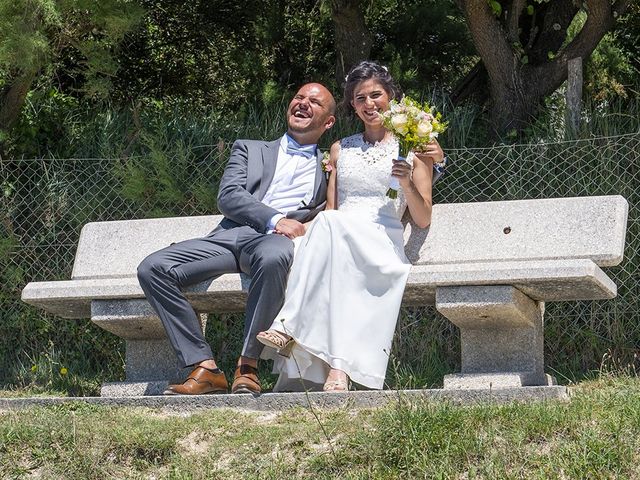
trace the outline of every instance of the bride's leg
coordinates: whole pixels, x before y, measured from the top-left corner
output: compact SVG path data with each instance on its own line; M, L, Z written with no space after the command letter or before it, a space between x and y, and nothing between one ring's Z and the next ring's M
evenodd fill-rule
M323 388L323 390L328 392L337 391L348 391L349 387L349 377L344 371L332 368L329 372Z

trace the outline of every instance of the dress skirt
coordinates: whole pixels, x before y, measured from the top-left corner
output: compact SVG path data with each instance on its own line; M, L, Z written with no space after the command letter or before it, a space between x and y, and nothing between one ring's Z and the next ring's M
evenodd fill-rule
M330 210L319 214L306 235L297 239L295 259L289 276L285 303L271 327L294 337L296 344L289 359L267 352L263 356L274 359L274 372L281 374L273 391L292 391L316 388L324 383L329 367L345 371L354 382L377 390L383 387L393 337L403 294L410 268L403 249L403 226L396 217L372 217L363 212Z

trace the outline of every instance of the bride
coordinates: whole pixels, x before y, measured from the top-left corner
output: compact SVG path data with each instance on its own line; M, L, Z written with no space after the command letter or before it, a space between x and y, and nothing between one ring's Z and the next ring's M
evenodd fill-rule
M346 78L343 104L358 116L364 126L364 132L344 138L331 146L329 160L330 170L326 210L320 213L301 240L289 277L284 305L269 329L256 336L260 342L275 349L281 355L274 358L274 371L280 374L275 390L290 389L303 378L306 388L322 385L325 391L348 391L349 379L366 387L378 389L383 387L392 340L410 265L404 253L402 217L406 207L417 226L425 228L431 221L433 165L442 161L444 156L439 144L435 141L413 156L413 164L397 160L399 149L397 139L383 127L379 114L388 109L390 100L400 98L400 91L386 68L374 62L364 61L352 68ZM390 175L398 179L401 187L396 200L386 196Z

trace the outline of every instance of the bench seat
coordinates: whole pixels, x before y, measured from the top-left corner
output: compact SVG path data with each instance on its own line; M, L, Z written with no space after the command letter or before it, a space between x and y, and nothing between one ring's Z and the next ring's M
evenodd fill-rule
M412 265L402 304L409 306L435 305L435 292L438 287L461 285L512 285L534 300L543 301L556 301L610 299L616 297L616 285L593 261L586 259L570 260L548 260L525 262L506 262L429 265ZM143 299L144 295L136 277L126 277L44 282L32 282L23 290L22 299L29 304L40 307L63 318L91 318L91 301L114 299ZM204 282L185 289L187 298L197 311L226 313L244 311L249 280L241 274L225 274L210 282Z

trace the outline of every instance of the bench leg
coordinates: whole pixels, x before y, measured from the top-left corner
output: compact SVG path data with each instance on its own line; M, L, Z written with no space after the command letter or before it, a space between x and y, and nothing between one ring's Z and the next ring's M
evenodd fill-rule
M535 385L548 385L554 381L544 373L543 345L543 325L544 303L534 301L512 286L467 286L463 287L439 287L436 292L436 309L459 327L461 336L461 373L445 376L444 389L484 389L517 387Z
M133 396L162 394L168 384L182 382L191 369L179 368L175 354L166 336L165 330L159 319L146 300L137 299L133 300L108 300L92 301L91 319L95 324L125 340L125 382L104 383L101 390L101 396ZM202 314L201 319L203 332L206 325L206 315Z

